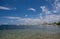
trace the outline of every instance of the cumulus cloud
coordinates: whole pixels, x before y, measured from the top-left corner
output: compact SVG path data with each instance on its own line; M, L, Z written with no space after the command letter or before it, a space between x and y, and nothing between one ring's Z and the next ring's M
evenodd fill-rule
M43 20L50 22L56 22L60 20L60 15L46 15L45 19Z
M13 25L13 23L19 24L26 25L39 25L45 23L55 22L59 20L60 20L60 15L46 15L44 19L43 19L42 15L41 18L28 18L16 17L5 17L3 18L10 19L10 23L11 21Z
M54 4L53 5L54 9L54 13L56 13L60 12L60 4L59 0L55 0Z
M17 8L12 8L1 6L0 5L0 10L12 10Z
M29 8L26 10L30 10L35 12L37 10L33 8Z
M51 10L48 10L50 9L45 6L40 6L40 7L42 10L41 14L42 12L43 14L42 15L45 13L45 15L44 20L49 22L50 21L59 21L60 19L60 13L59 15L55 15L58 14L60 11L60 4L59 0L54 0L53 6ZM39 17L42 18L43 21L43 16L39 15L41 16ZM56 13L57 14L52 14L52 13Z
M46 22L46 23L48 22L49 24L50 22L56 22L60 20L60 15L52 14L52 13L57 13L60 12L60 2L58 0L55 0L54 4L53 4L53 9L49 10L49 8L46 7L46 6L40 6L41 9L42 9L42 12L37 16L37 18L22 18L22 17L3 17L8 19L11 19L15 21L12 21L12 23L18 23L19 24L21 22L21 24L24 24L24 25L39 25ZM33 8L29 8L28 10L31 10L31 11L36 11L36 9ZM43 14L45 14L44 18L43 18ZM28 15L25 15L25 17L27 17ZM14 19L15 19L15 20Z
M40 19L38 18L33 19L35 18L27 18L15 17L4 17L2 18L10 19L10 24L12 21L12 25L14 23L18 24L17 23L19 24L28 25L37 25L41 23L42 23Z
M51 11L47 10L49 9L45 7L47 6L41 6L40 8L42 9L42 13L49 14L51 14Z

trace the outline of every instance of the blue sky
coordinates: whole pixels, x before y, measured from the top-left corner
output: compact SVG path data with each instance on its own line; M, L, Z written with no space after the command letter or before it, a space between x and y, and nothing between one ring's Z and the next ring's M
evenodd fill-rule
M0 0L0 24L38 24L46 22L50 23L51 22L60 21L60 12L59 14L60 10L60 1L58 0Z

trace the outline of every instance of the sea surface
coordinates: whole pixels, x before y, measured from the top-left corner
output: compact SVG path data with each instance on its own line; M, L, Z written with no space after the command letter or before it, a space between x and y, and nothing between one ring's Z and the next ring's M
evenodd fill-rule
M53 26L53 25L39 25L39 26L23 26L23 27L22 26L21 27L20 26L16 26L21 28L16 28L16 27L14 28L13 30L12 27L9 29L7 28L7 29L2 29L0 30L0 39L60 39L60 27L59 26ZM1 26L0 27L1 28ZM4 26L6 28L6 27ZM3 28L3 27L2 27ZM16 29L15 28L16 28Z

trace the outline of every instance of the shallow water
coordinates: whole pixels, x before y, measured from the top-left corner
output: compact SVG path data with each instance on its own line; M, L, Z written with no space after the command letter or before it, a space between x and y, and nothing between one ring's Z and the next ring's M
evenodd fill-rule
M11 29L7 30L0 30L0 39L60 39L60 27L59 26L55 26L49 25L51 26L28 26L32 28L22 29L15 29L9 30Z

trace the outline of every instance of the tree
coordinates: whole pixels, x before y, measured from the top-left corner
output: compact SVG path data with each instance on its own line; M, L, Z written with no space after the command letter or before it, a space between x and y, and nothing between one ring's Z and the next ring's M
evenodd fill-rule
M56 25L60 25L60 20L57 24L56 22Z

